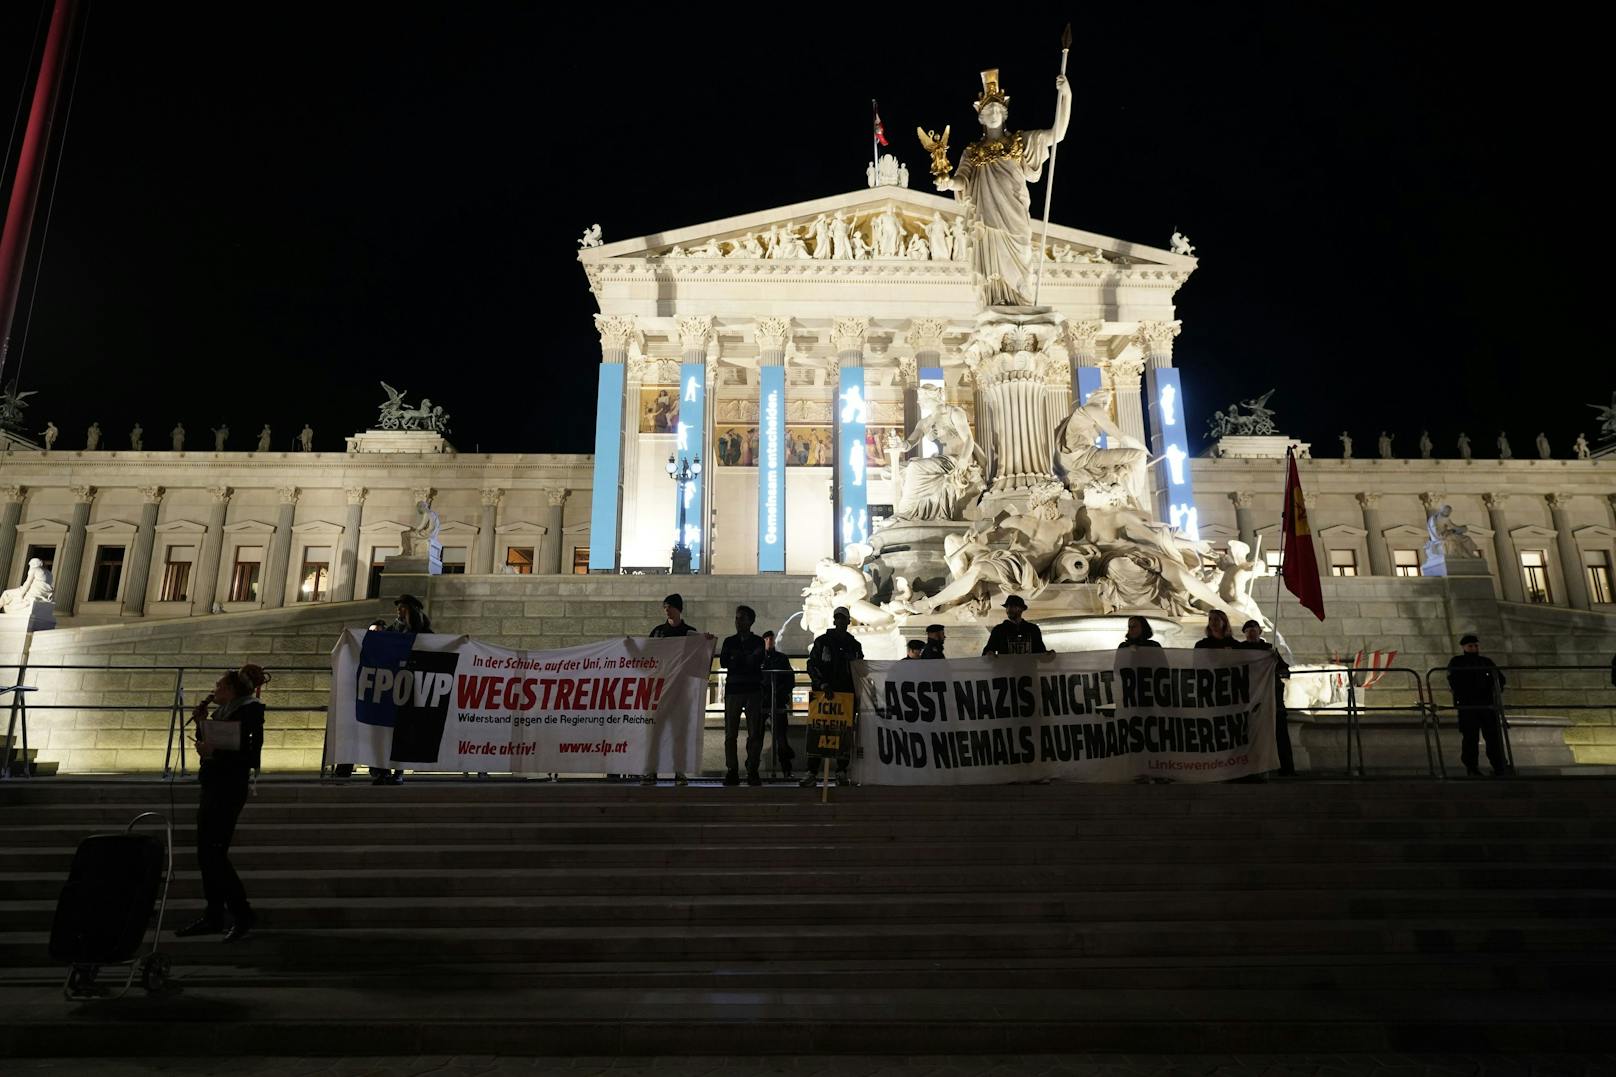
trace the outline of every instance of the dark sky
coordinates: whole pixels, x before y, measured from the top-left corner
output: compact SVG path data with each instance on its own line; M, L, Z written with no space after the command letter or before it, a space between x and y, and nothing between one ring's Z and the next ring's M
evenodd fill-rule
M1384 426L1409 453L1423 424L1447 452L1461 427L1485 447L1506 426L1520 455L1543 428L1561 451L1616 388L1601 285L1604 241L1600 35L1543 7L1501 18L1478 9L1324 5L1309 14L1273 7L1127 5L1129 12L995 4L1015 25L978 27L935 7L763 10L709 17L707 5L667 5L654 15L594 4L600 15L542 15L538 5L147 5L92 2L41 272L31 261L22 306L38 291L21 368L36 429L52 417L74 448L93 417L117 448L135 418L157 436L181 418L195 434L227 418L242 449L266 420L284 443L306 419L328 450L373 418L379 378L448 406L462 450L590 451L597 344L574 238L596 220L609 241L862 187L872 95L914 176L927 174L915 125L969 130L980 67L1001 67L1015 127L1049 124L1061 23L1079 15L1071 70L1077 103L1054 194L1057 222L1162 247L1176 225L1198 246L1203 265L1178 295L1186 328L1175 349L1193 414L1272 388L1283 429L1334 454L1336 431L1350 427L1365 455ZM0 4L0 124L6 130L26 79L38 5Z

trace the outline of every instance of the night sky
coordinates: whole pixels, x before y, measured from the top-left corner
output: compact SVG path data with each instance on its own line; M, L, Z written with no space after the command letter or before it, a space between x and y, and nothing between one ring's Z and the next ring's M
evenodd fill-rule
M1344 427L1368 456L1382 427L1409 456L1425 424L1446 456L1463 428L1484 456L1503 427L1523 457L1542 428L1562 456L1616 387L1604 302L1605 195L1600 35L1541 9L1492 23L1475 9L1332 7L1329 14L1130 5L1132 12L995 4L1015 25L973 26L936 8L782 9L711 19L702 5L667 5L658 14L540 15L537 5L154 5L91 3L64 150L53 155L54 207L40 269L43 202L21 306L36 300L20 367L34 431L53 418L71 449L94 418L117 449L136 418L158 444L178 419L197 437L226 420L243 450L267 420L285 448L305 420L325 450L370 422L386 381L447 406L461 450L590 452L598 343L575 237L598 220L607 242L862 188L872 96L914 178L928 175L916 124L970 134L979 68L1000 66L1017 128L1050 124L1061 24L1074 18L1074 120L1058 161L1056 222L1162 247L1177 226L1196 244L1203 264L1177 297L1186 328L1175 347L1192 415L1271 389L1282 430L1333 456ZM37 3L0 4L0 128L31 84Z

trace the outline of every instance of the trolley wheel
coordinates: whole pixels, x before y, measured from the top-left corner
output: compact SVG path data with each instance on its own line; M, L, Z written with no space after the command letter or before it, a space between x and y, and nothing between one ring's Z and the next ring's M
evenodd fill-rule
M149 992L154 992L163 988L169 980L171 964L166 954L152 953L142 960L141 967L142 987Z

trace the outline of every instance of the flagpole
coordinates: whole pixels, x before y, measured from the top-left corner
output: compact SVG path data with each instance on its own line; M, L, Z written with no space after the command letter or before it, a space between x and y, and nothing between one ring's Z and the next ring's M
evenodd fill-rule
M1037 306L1041 283L1041 275L1048 238L1058 145L1058 141L1051 143L1050 150L1048 181L1046 185L1043 227L1038 249L1035 253L1035 276L1033 306ZM1070 22L1063 30L1062 39L1062 54L1060 68L1060 76L1064 78L1067 67L1068 56L1072 38ZM1059 95L1057 95L1057 122L1059 106Z
M876 99L872 99L872 187L879 183L879 133L875 121L878 116L878 103Z

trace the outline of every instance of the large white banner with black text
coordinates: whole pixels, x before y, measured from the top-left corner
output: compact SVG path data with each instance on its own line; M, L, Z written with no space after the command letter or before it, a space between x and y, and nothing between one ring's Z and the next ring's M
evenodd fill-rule
M517 651L447 634L407 634L351 629L344 633L333 652L333 674L326 735L326 761L412 769L481 772L643 773L700 771L702 723L713 643L702 635L666 638L621 638L548 652Z
M993 784L1049 778L1117 783L1148 777L1187 781L1220 781L1278 768L1275 731L1275 661L1270 651L1129 649L1116 651L938 660L873 661L853 664L859 697L860 779L882 785Z

